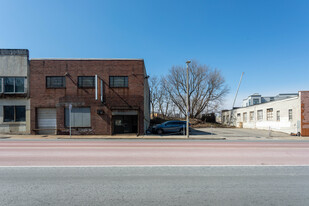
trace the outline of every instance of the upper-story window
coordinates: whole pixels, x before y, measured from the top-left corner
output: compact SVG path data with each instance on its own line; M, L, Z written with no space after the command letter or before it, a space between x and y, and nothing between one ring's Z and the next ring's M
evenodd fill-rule
M0 92L3 93L25 93L25 82L26 78L24 77L0 77Z
M94 88L95 86L95 77L93 76L79 76L78 79L78 87L83 88Z
M128 76L110 76L109 79L109 86L112 87L116 88L119 87L117 88L122 87L128 87Z
M66 86L65 77L59 76L47 76L46 79L46 88L65 88Z
M253 105L259 104L259 99L255 98L253 100Z

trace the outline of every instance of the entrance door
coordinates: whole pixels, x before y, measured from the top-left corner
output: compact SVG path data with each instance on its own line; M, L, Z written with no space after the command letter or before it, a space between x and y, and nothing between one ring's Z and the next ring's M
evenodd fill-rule
M38 108L37 111L38 130L38 134L55 134L56 132L56 108Z
M138 121L137 115L117 115L113 116L113 133L116 134L133 133L137 133Z

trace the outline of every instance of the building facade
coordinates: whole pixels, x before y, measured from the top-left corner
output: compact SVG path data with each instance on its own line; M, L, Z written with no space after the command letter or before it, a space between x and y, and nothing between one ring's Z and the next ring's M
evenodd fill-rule
M148 79L143 59L31 59L30 64L30 87L31 109L31 134L69 134L71 128L72 134L81 135L85 134L92 135L109 135L127 133L131 133L140 135L145 133L149 126L150 118L150 111Z
M295 97L285 98L268 102L245 107L237 108L232 109L234 110L222 110L222 123L225 124L243 128L248 128L269 130L290 133L298 134L304 136L308 136L309 122L309 91L302 91Z
M28 134L30 131L30 115L29 84L28 80L29 70L29 51L25 49L0 49L0 133L23 134Z

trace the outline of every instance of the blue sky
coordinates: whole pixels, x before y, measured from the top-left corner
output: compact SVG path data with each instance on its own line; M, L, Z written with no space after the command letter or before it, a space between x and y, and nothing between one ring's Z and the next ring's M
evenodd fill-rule
M309 0L291 0L255 0L224 0L183 1L177 0L153 1L117 0L103 1L85 0L81 1L59 0L48 1L16 0L0 1L0 48L26 48L30 50L30 58L54 57L63 58L144 58L149 76L166 74L173 65L185 65L186 60L194 59L211 67L220 69L230 89L230 93L226 98L224 108L231 108L241 73L245 73L238 97L237 105L241 105L241 100L251 94L256 92L265 95L275 95L279 93L294 92L302 90L309 90Z

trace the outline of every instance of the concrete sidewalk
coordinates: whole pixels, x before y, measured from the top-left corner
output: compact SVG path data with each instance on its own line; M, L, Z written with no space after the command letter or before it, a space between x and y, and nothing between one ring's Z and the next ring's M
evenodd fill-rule
M236 128L194 128L190 133L190 139L211 140L309 140L309 137L290 136L289 134L278 132L263 130L252 129ZM63 139L182 139L184 140L188 138L184 135L176 134L165 134L161 135L153 134L143 135L137 136L133 134L117 135L72 135L72 138L68 135L18 135L4 134L0 134L0 139Z

